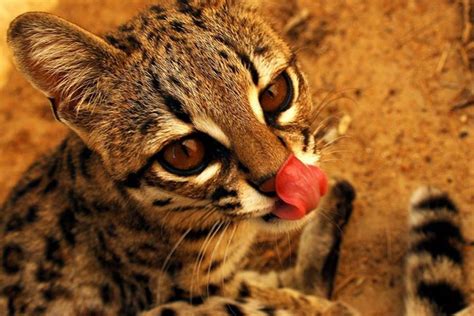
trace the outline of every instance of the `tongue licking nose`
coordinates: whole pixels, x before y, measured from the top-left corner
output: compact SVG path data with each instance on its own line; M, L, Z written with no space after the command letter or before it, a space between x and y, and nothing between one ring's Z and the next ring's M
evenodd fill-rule
M328 189L328 185L327 178L323 171L316 166L306 165L298 159L292 154L279 170L277 174L275 182L276 192L279 199L272 213L281 219L290 220L297 220L302 218L309 212L317 207L321 196L325 195Z

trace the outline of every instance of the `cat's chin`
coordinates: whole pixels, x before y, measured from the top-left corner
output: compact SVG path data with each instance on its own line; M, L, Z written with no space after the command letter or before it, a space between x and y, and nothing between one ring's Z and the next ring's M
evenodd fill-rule
M260 232L264 232L278 234L289 232L301 229L304 225L314 217L317 211L313 211L302 218L297 220L287 220L279 218L271 213L269 213L259 217L251 219L252 222Z

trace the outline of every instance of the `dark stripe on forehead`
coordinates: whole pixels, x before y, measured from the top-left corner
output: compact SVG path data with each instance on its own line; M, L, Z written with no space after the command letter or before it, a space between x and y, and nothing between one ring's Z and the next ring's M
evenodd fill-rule
M160 78L156 74L152 74L151 85L155 91L163 97L163 100L168 109L179 119L186 123L191 123L191 119L189 114L185 110L182 102L175 97L163 90L160 82ZM174 81L178 81L175 78Z
M220 35L216 35L214 38L218 41L226 46L234 52L235 52L244 67L249 70L250 73L252 78L253 83L257 86L258 86L260 76L253 62L251 61L249 56L241 51L236 46L231 40Z

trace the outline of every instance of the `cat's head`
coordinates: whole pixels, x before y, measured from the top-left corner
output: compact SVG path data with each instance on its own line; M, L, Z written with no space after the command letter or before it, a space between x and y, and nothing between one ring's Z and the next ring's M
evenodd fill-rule
M27 13L17 18L10 27L8 37L18 67L33 84L53 100L53 107L58 118L78 134L88 145L100 155L110 176L145 207L148 216L159 221L166 214L166 219L195 225L197 221L240 220L251 218L262 227L273 229L300 225L267 217L278 199L273 193L272 180L292 153L305 164L316 165L319 159L319 150L313 127L313 109L306 81L291 49L261 17L258 10L226 1L210 1L191 4L187 1L179 1L170 7L154 6L103 39L55 16L43 13Z

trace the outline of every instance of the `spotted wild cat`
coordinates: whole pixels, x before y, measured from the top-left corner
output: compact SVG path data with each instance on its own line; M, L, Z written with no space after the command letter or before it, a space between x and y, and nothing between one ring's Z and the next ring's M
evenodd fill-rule
M301 255L295 268L282 272L263 275L239 270L239 265L258 232L284 233L301 227L312 218L322 217L317 211L307 216L327 191L327 179L317 166L321 152L315 134L314 111L307 84L294 53L256 9L236 1L183 1L153 6L102 39L58 17L44 13L26 13L13 21L8 32L8 40L17 66L31 82L50 99L55 117L73 131L56 150L31 166L10 195L1 211L2 257L0 309L10 315L135 315L145 312L164 315L197 313L269 315L300 314L351 314L345 305L308 294L328 294L331 289L341 235L333 222L314 220L301 244L307 255ZM341 182L334 186L324 203L333 220L343 224L349 218L354 192L349 184Z

